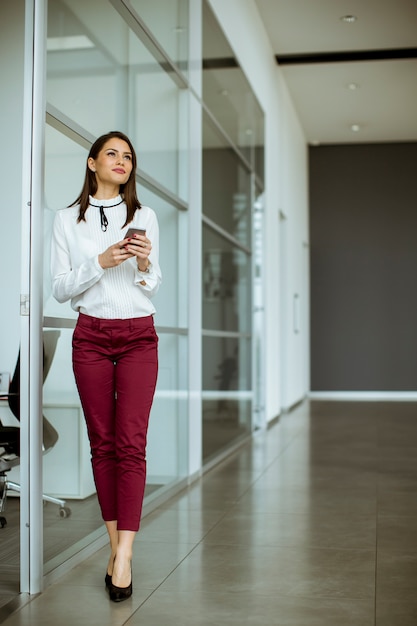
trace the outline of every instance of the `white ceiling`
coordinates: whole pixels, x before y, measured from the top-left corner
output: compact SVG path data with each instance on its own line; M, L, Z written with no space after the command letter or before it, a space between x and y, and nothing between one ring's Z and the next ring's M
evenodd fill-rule
M399 141L417 141L417 0L255 0L275 54L282 59L281 68L309 144L355 143ZM411 58L330 62L326 59L313 62L285 63L285 57L296 55L311 55L364 52L393 56L390 51L409 49L407 55ZM340 17L353 14L358 19L352 23L343 22ZM360 126L358 131L351 130L353 125ZM349 88L354 83L357 89Z

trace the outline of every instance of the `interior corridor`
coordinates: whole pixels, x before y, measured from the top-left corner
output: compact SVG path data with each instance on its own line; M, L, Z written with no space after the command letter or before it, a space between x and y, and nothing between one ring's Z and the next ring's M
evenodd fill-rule
M279 419L268 431L259 433L228 460L205 474L203 478L142 520L142 528L136 542L133 563L133 598L117 605L108 601L104 581L108 553L101 550L3 621L8 626L63 626L77 624L84 626L221 626L232 625L268 626L415 626L417 622L417 414L415 402L333 402L307 401Z

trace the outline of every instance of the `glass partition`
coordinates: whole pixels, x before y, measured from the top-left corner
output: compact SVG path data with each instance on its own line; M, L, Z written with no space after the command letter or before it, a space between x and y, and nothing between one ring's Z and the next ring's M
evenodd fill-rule
M225 447L251 432L252 416L251 366L252 361L251 342L251 258L249 254L210 228L203 227L203 411L203 457L206 461Z
M246 436L251 432L252 414L251 369L251 343L249 338L229 336L218 337L212 336L204 336L203 341L203 455L205 462L227 446Z
M157 0L130 0L129 4L134 8L137 13L172 60L186 75L188 72L188 0Z
M262 181L264 174L263 150L264 144L264 114L249 83L219 25L208 3L204 1L203 6L203 102L220 125L233 144L237 147L242 155L253 168Z
M188 338L185 334L177 333L167 333L156 326L159 337L159 366L158 383L151 415L148 434L147 455L148 472L147 477L147 488L151 493L158 488L166 486L187 475L188 415L187 409L188 403L188 396L187 383L188 379L187 362Z
M234 150L226 142L207 115L203 116L203 136L204 140L203 161L204 214L244 245L249 246L251 238L251 180L250 173Z
M204 329L231 332L250 333L251 325L251 258L249 254L232 244L231 242L205 226L203 230L203 325Z
M186 286L186 274L184 270L185 257L183 246L179 254L179 247L186 241L187 229L187 222L181 219L184 214L151 191L139 186L138 195L142 204L150 206L157 212L160 231L160 248L159 255L161 268L163 268L163 286L153 300L157 311L155 322L159 325L174 327L180 326L185 327L186 323L179 295Z
M20 302L22 265L21 261L22 217L21 196L23 168L22 157L23 131L24 74L23 59L25 44L25 24L24 3L1 3L0 16L2 24L2 35L0 39L0 77L2 93L2 114L0 118L0 128L2 140L8 147L8 159L0 169L0 183L2 191L2 201L0 205L0 214L2 225L0 232L1 291L2 305L0 309L0 517L0 608L19 595L21 582L20 569L20 500L15 491L6 489L6 481L20 482L19 472L21 447L19 441L20 423L9 403L12 381L20 352L22 319L20 315ZM4 443L10 441L14 432L14 445L6 449ZM22 357L27 360L27 353Z
M257 367L253 357L254 344L253 331L253 277L255 268L252 252L254 227L253 222L255 191L263 188L264 115L251 87L222 31L208 2L203 1L203 248L202 252L203 322L203 454L205 462L228 446L247 436L258 424L258 396L255 405L253 385L258 383Z
M180 123L184 116L182 90L125 22L115 8L106 1L100 3L99 19L97 19L97 2L93 0L49 0L48 17L47 102L95 137L111 130L120 130L127 133L138 150L138 166L172 192L180 196L186 192L187 187L181 184L180 174L182 170L179 160L185 158L183 146L186 141L186 126ZM166 19L162 13L161 23Z
M42 46L47 45L46 73L47 77L44 177L34 176L43 192L43 202L36 205L36 218L43 211L43 299L44 381L40 367L26 367L24 384L36 379L36 392L43 391L35 417L43 417L44 455L32 455L38 467L43 464L43 490L50 500L42 510L39 497L33 518L39 526L44 521L44 571L47 575L66 561L80 558L84 550L98 545L105 535L92 478L89 442L72 370L71 341L77 315L68 303L60 304L51 297L49 262L52 225L56 211L69 205L80 193L88 149L96 136L117 128L129 135L138 152L138 195L142 203L154 208L160 225L160 261L164 281L155 301L155 320L159 341L159 377L148 431L146 507L192 472L200 471L200 412L202 399L203 462L211 460L250 433L254 426L252 283L253 211L256 181L256 197L263 191L263 114L208 4L203 0L203 23L192 26L203 30L203 101L188 89L189 1L179 0L47 0L48 20L47 42L42 32ZM3 174L5 200L2 214L8 226L1 236L3 260L9 260L2 282L9 306L2 310L3 330L1 384L7 385L16 365L21 338L22 313L19 288L22 271L18 254L21 230L30 237L27 223L21 223L21 210L31 203L20 204L21 168ZM12 52L1 69L10 99L1 127L16 160L21 163L24 20L23 3L5 3L8 28L3 47ZM9 498L10 527L14 532L13 553L3 546L2 556L7 565L3 588L18 590L19 498ZM42 249L32 249L31 268L40 269L33 302L39 301ZM42 577L39 557L21 552L25 577L34 564ZM196 376L190 381L189 362L196 346L199 356L202 336L202 360L195 364ZM16 420L2 399L0 422L16 426ZM189 237L203 257L193 266L188 257ZM200 224L200 158L201 140L203 144L202 220ZM196 202L188 208L190 175ZM200 58L200 40L195 36L193 58ZM14 467L8 477L19 482L19 467ZM44 141L40 141L34 162L38 164ZM41 140L44 127L42 114L38 127ZM189 212L193 218L191 227L197 231L189 233ZM37 496L41 481L33 478ZM190 423L195 440L188 442ZM190 347L188 326L195 344ZM200 107L204 118L202 137ZM193 390L190 403L189 384Z
M72 335L77 316L68 303L60 304L51 296L49 262L52 225L56 211L69 205L80 193L89 146L93 138L115 128L127 133L137 151L139 170L138 196L142 204L150 206L157 215L160 231L160 263L163 276L163 285L154 300L156 309L155 324L159 339L159 374L148 434L145 506L156 496L186 475L188 470L188 395L187 272L188 214L184 200L188 186L187 156L183 148L188 142L186 91L178 86L137 36L141 24L126 23L115 7L119 3L101 2L98 21L96 0L49 0L47 75L48 116L45 134L44 231L44 335L55 340L48 374L43 387L43 412L49 426L53 444L43 460L44 491L65 504L47 503L44 519L44 557L46 574L105 532L97 501L91 468L89 442L72 370ZM160 34L171 29L173 14L159 16ZM153 16L151 3L143 3L148 22ZM186 1L176 3L187 19Z

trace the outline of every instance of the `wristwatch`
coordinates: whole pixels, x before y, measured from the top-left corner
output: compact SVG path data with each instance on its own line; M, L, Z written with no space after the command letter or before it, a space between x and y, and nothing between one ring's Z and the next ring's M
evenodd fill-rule
M148 265L146 269L145 270L141 270L138 266L138 271L143 274L144 273L150 273L150 270L151 264L152 263L148 262Z

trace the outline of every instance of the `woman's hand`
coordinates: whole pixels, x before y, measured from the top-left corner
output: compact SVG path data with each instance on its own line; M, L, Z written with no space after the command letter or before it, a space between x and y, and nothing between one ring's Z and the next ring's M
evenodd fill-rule
M112 267L116 267L122 263L127 259L133 256L127 249L126 244L127 240L124 240L115 244L114 244L105 250L103 253L99 254L98 259L99 263L103 269L108 269Z
M132 238L123 241L125 249L129 252L129 256L135 256L136 258L137 264L139 271L146 271L150 262L148 258L152 249L151 241L144 235L135 234Z

